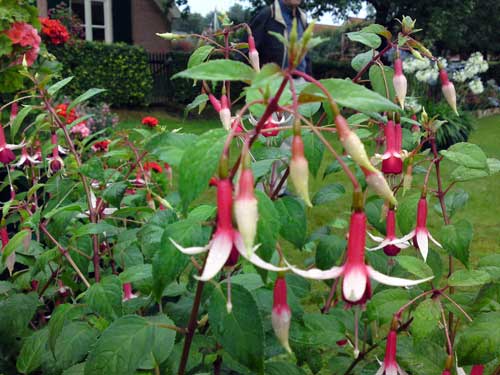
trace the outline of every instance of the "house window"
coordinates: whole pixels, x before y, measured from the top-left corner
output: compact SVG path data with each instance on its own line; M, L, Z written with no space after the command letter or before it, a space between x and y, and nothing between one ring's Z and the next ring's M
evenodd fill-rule
M71 0L70 5L73 13L77 15L82 20L85 33L85 39L91 41L104 41L110 44L113 40L112 17L112 0Z

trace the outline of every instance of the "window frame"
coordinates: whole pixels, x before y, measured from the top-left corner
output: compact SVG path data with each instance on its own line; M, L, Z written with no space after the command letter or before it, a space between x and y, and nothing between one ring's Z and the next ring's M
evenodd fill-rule
M113 28L112 5L112 0L80 0L84 6L84 10L85 20L83 24L85 28L85 39L88 41L93 41L93 29L104 29L104 43L113 43ZM92 2L103 3L104 21L104 25L93 25L92 20ZM70 9L72 9L71 6L74 1L70 1Z

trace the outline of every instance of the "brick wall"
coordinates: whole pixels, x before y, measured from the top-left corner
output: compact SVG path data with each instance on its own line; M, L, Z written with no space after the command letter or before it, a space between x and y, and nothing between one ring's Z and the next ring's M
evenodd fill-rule
M148 52L165 52L169 51L169 42L163 40L154 34L170 31L170 26L164 15L154 0L132 0L132 35L133 43L143 46Z

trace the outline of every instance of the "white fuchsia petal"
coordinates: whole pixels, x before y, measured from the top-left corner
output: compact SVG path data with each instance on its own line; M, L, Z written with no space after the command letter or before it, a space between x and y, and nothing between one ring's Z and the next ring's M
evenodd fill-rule
M202 276L195 276L195 278L201 281L207 281L211 279L222 269L224 265L227 261L230 255L233 244L233 239L231 233L223 231L215 234L210 247L203 271Z
M384 241L384 238L372 235L370 232L367 232L367 233L372 240L377 242L381 242Z
M380 244L375 247L371 248L367 248L368 251L375 251L385 247L386 246L390 244L390 241L388 240L383 240Z
M265 269L272 272L279 272L286 271L289 269L286 267L278 267L272 264L265 261L256 254L255 255L255 251L260 245L254 247L251 251L247 251L240 234L236 232L235 237L235 245L237 249L241 256L256 266L260 268Z
M328 270L322 270L315 268L307 270L302 270L291 265L287 263L287 264L291 271L300 276L305 278L319 280L326 280L333 279L339 277L342 273L345 267L334 267Z
M433 276L424 279L416 280L411 280L395 277L388 276L377 271L371 267L367 266L368 273L370 277L376 281L385 285L407 287L416 285L433 279Z
M415 230L412 230L411 232L399 239L402 241L408 241L414 238L415 236Z
M342 289L344 297L347 301L354 302L360 301L363 297L365 293L367 285L368 278L368 274L365 266L361 267L356 267L352 268L345 272L343 281L342 285Z
M376 375L382 375L384 374L384 370L385 370L383 363L382 365L379 369L375 374Z
M207 246L201 247L193 247L185 248L181 246L177 243L171 238L169 238L173 245L180 251L185 254L190 255L194 255L199 254L205 252L209 249L210 245L210 242Z
M432 236L430 232L428 232L428 236L434 244L441 248L442 248L442 245Z
M425 230L417 230L416 233L416 240L418 247L419 250L425 262L428 254L428 232Z
M401 375L408 375L400 366L396 364L398 372Z

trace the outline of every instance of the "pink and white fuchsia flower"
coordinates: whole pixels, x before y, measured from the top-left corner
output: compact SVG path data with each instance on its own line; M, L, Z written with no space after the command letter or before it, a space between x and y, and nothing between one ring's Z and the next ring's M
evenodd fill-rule
M395 220L395 213L394 209L389 209L387 213L386 222L386 237L382 238L368 233L372 240L379 242L379 245L373 248L367 250L372 251L383 249L384 253L389 256L396 256L401 250L406 248L410 246L408 242L403 240L396 237L395 229L396 225Z
M398 136L402 135L400 124L397 131L396 126L392 120L389 120L386 125L384 129L384 133L386 141L386 149L382 157L382 172L385 174L402 174L403 162L401 152L401 141Z
M260 63L259 54L257 50L255 45L255 41L252 35L251 34L248 38L249 52L249 58L252 68L258 72L260 71Z
M379 370L374 375L408 375L405 371L401 369L396 360L397 340L397 333L395 330L391 330L388 335L387 340L385 357L383 362Z
M304 201L308 207L312 207L309 195L309 186L308 188L309 173L308 162L304 155L304 146L302 138L300 134L293 136L292 145L292 155L289 167L290 177L298 194Z
M412 239L414 245L420 252L425 262L428 254L428 238L438 246L442 247L432 236L428 230L426 225L428 208L427 205L427 201L425 197L421 197L418 203L417 214L417 219L416 228L408 234L401 238L402 241L407 241Z
M239 231L243 239L246 249L251 251L253 247L255 238L257 232L258 210L258 203L254 193L254 179L251 168L245 164L243 160L243 167L238 184L239 188L237 194L234 204L234 209L235 217ZM248 153L243 157L248 159Z
M55 173L64 168L64 163L62 159L59 155L60 150L60 146L58 144L57 136L54 132L51 137L51 143L53 144L52 157L47 157L49 170L49 173Z
M448 75L445 69L443 68L439 70L440 81L441 79L442 89L443 95L448 103L455 113L456 114L458 115L456 99L456 92L453 83L449 80Z
M484 366L482 365L474 365L471 370L471 371L470 375L483 375L484 370ZM460 367L457 367L457 375L467 375L464 369Z
M305 278L324 280L336 278L342 276L342 293L343 299L350 305L363 304L371 297L371 290L370 277L378 282L386 285L408 287L430 280L433 277L417 280L409 280L385 275L377 271L365 263L366 218L365 212L353 212L351 216L347 249L346 262L340 267L334 267L325 271L315 268L305 271L289 265L290 269L295 273Z
M137 295L133 293L132 288L132 284L130 283L124 283L122 289L123 287L123 300L124 302L138 297Z
M15 154L11 151L13 150L22 148L25 144L14 145L16 144L7 144L6 142L4 130L2 125L0 123L0 162L4 164L8 164L15 160Z
M223 94L220 101L221 105L221 108L219 112L220 119L224 128L228 131L231 129L231 114L229 106L228 97L224 94Z
M406 78L403 73L403 67L401 59L397 58L394 62L394 70L393 83L395 91L396 96L401 107L404 109L404 105L407 92L407 82Z
M291 311L287 301L287 286L285 278L279 275L275 282L273 294L272 323L273 329L277 338L284 348L291 354L291 349L289 343L289 331L291 320Z
M33 157L29 155L25 147L23 147L21 152L21 156L18 162L14 164L16 167L20 167L29 164L33 165L37 164L41 163L40 162L36 156Z
M211 279L222 269L229 258L233 247L234 246L242 257L246 259L258 267L271 271L278 272L287 270L287 268L277 267L265 261L255 254L256 247L253 249L246 249L244 242L239 232L234 229L232 223L232 208L233 202L231 181L226 178L218 180L217 187L217 206L218 210L217 219L217 225L211 241L206 246L200 247L196 247L184 248L178 244L171 238L170 239L177 249L188 255L193 255L208 251L208 254L203 272L201 276L195 276L198 280L207 281Z

